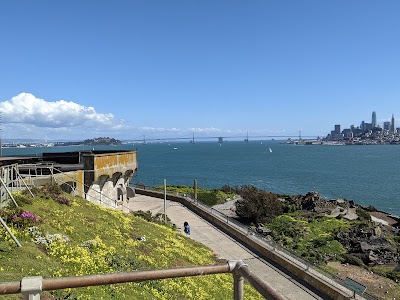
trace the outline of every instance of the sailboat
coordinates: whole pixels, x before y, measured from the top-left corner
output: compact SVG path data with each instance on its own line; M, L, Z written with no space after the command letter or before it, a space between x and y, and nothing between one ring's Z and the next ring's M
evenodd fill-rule
M272 153L272 149L270 148L269 147L269 152Z

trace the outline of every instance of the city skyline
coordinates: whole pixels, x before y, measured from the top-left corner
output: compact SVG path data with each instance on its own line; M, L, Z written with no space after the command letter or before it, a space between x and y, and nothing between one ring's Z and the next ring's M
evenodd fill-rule
M0 55L0 62L2 78L0 82L0 106L2 125L2 138L37 138L53 140L69 139L76 140L104 136L120 139L137 139L145 135L149 137L209 136L280 135L295 136L301 131L304 136L325 136L332 128L332 124L350 124L380 107L376 123L390 121L391 115L400 116L400 57L400 41L396 38L400 20L397 16L400 6L399 1L389 0L384 3L357 0L349 2L342 0L326 4L315 0L278 2L212 1L193 2L177 1L159 1L79 2L74 0L66 2L42 1L23 1L18 2L6 1L0 4L0 28L3 46Z
M379 143L393 143L400 144L400 127L397 128L393 112L390 121L384 121L381 126L377 120L377 112L373 110L371 118L371 123L366 122L363 120L358 127L353 124L346 128L341 129L341 124L334 125L334 129L330 131L327 135L325 139L329 141L341 141L345 140L350 142L351 145L354 141L359 142L359 139L364 140L372 140L379 141Z

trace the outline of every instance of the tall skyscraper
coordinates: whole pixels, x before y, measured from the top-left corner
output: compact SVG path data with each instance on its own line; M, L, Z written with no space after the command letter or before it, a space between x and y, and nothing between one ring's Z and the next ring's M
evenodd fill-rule
M395 121L393 113L392 116L390 126L390 132L394 133L395 131Z
M372 123L371 121L372 125L372 129L373 128L377 127L377 122L376 113L374 110L372 113Z

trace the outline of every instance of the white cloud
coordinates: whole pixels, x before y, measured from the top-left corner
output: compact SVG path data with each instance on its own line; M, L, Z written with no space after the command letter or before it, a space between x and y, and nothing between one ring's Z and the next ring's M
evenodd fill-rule
M144 132L156 133L165 132L167 133L170 132L180 132L181 130L177 128L171 128L149 127L141 127L137 129Z
M217 133L222 132L222 130L218 128L211 127L209 128L190 128L186 131L188 131L196 133Z
M16 124L21 123L38 127L60 128L65 127L89 125L110 125L115 121L112 114L105 114L97 113L93 107L86 107L70 101L60 100L52 102L46 101L28 93L22 93L9 100L0 103L0 110L2 113L2 119L3 123L12 123Z
M28 138L44 140L45 136L48 140L80 140L103 136L107 136L123 140L128 140L134 138L145 136L150 139L165 138L185 138L192 137L193 132L196 137L208 137L223 136L242 137L247 134L247 130L241 129L223 129L210 126L206 127L187 127L183 128L175 127L168 128L162 127L154 127L134 126L126 121L115 118L112 114L105 114L97 112L94 107L83 106L75 102L62 100L54 101L48 101L36 97L29 93L22 93L6 101L0 102L0 107L2 122L2 130L1 134L4 139L12 139ZM281 131L261 130L248 130L248 135L258 135L276 133Z

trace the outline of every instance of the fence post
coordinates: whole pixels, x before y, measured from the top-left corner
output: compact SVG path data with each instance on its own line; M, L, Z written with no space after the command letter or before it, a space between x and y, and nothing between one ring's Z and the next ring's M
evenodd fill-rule
M244 298L244 278L236 271L233 272L234 284L234 300L243 300Z
M26 277L22 278L21 283L21 291L24 300L40 300L40 294L42 290L42 280L43 280L42 276L36 276L32 277Z
M196 203L197 199L197 179L194 179L194 200Z
M166 206L167 196L167 186L166 179L164 179L164 223L167 223L167 219L166 219L167 217L166 210L167 208L166 209L167 204Z
M0 216L0 222L12 238L17 245L18 247L22 247L22 246L15 236L9 228L3 219Z

